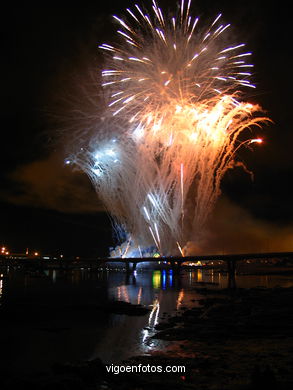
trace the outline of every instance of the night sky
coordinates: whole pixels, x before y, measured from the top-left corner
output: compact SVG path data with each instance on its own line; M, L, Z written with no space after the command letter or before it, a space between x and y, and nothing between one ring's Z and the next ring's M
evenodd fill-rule
M131 6L132 1L109 1L102 5L100 1L52 2L23 2L20 6L12 2L6 6L1 19L2 83L1 121L0 208L1 217L0 234L0 245L5 243L12 251L36 250L49 253L65 253L77 255L105 255L113 240L110 220L104 212L87 177L63 164L68 152L67 145L77 133L71 118L65 130L69 105L86 107L85 91L89 82L89 70L97 71L101 65L101 55L96 46L110 40L115 34L115 26L112 22L111 14L122 14L125 7ZM224 21L232 24L236 42L246 42L248 51L253 51L254 74L253 79L258 89L248 91L247 100L260 104L274 123L254 131L255 136L262 136L264 144L255 147L253 151L243 150L239 156L254 173L254 180L240 169L229 171L222 184L222 194L213 217L207 247L209 251L293 250L292 197L291 185L293 166L292 150L293 141L292 122L289 118L292 114L292 79L290 74L292 67L292 33L286 1L280 1L272 5L249 0L245 2L215 1L193 1L193 14L200 16L202 25L222 11ZM174 10L176 1L161 1L162 7L166 4Z

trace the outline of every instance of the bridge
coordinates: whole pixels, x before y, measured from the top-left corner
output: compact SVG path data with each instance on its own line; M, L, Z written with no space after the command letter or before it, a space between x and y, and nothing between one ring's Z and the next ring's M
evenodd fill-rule
M118 262L125 263L127 268L130 270L130 265L132 262L132 271L136 270L136 264L144 262L151 262L166 261L173 267L180 267L185 262L203 261L207 262L222 261L233 264L236 264L237 261L246 260L271 259L278 259L280 260L285 259L289 261L293 259L293 252L263 252L259 253L222 254L200 255L195 255L183 257L178 256L158 257L157 258L151 257L122 258L122 257L115 258L103 257L93 257L89 258L83 257L65 257L43 256L39 255L35 256L31 256L24 254L18 254L0 255L0 264L18 263L20 265L49 265L52 267L55 263L58 268L61 264L68 265L90 266L97 265L102 265L108 262Z
M268 260L272 259L283 260L290 262L293 260L293 252L268 252L266 253L224 254L204 255L197 255L182 257L172 257L150 258L129 258L99 259L103 262L121 262L125 263L126 267L126 271L129 273L135 271L138 263L145 262L151 262L166 261L172 269L174 273L180 273L180 270L183 263L188 262L201 261L208 262L221 261L225 262L227 266L228 278L228 287L232 287L232 288L236 286L235 278L236 272L236 265L238 261L251 260L255 260L264 259ZM130 267L132 262L132 268Z
M133 273L136 269L138 263L149 262L161 262L166 263L166 266L171 267L175 274L179 274L183 263L199 261L209 262L220 261L226 263L228 276L228 287L235 287L236 266L238 261L266 259L283 260L287 262L292 262L293 258L293 252L268 252L264 253L250 253L228 254L197 255L182 257L176 257L140 258L111 258L107 257L99 258L100 257L93 258L71 257L65 258L49 256L30 256L22 254L14 255L0 255L0 266L19 266L24 268L28 268L36 270L53 269L61 269L66 270L73 269L88 268L97 269L110 262L119 262L125 264L127 274Z
M237 261L246 260L271 259L276 259L280 260L284 259L289 261L293 259L293 252L263 252L259 253L222 254L200 255L196 255L181 257L182 256L150 257L138 257L126 258L120 257L115 258L103 257L93 257L89 258L85 257L65 257L67 258L50 256L31 256L24 254L18 254L0 255L0 264L18 263L20 265L29 265L36 264L49 265L53 266L55 263L58 268L62 264L71 265L69 264L84 266L102 265L108 262L118 262L125 263L127 268L132 263L132 270L135 271L137 263L148 262L160 262L164 261L169 263L172 267L178 265L179 267L185 262L204 261L206 262L221 261L227 262L235 264Z

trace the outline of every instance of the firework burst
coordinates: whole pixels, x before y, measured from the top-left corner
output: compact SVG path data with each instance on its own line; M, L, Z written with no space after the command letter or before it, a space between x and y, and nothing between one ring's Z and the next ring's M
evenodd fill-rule
M124 255L134 246L143 254L143 249L154 245L161 254L170 255L180 253L188 241L196 239L207 220L219 195L221 180L226 171L235 165L235 153L240 145L238 137L242 131L252 125L257 125L267 119L254 114L261 110L258 106L242 101L242 89L255 87L250 81L252 64L246 62L252 54L245 50L245 44L226 45L223 37L230 25L221 23L221 14L206 28L200 27L199 19L190 15L191 0L187 2L182 1L179 14L167 19L154 0L151 6L151 12L147 12L135 3L134 9L126 9L126 17L113 16L119 27L117 33L121 39L118 45L103 44L99 46L106 54L106 67L102 72L102 85L105 90L107 102L106 118L107 128L103 127L88 149L75 157L75 162L88 173L99 195L116 224L128 232L129 240ZM260 141L247 139L241 145Z

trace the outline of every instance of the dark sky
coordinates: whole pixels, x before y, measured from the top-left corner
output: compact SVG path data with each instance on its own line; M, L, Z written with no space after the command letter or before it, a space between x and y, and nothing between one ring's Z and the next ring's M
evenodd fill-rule
M20 5L12 2L6 6L1 19L1 35L2 67L1 98L0 211L1 215L0 244L4 244L16 251L21 251L28 247L33 250L52 251L76 254L106 254L108 246L112 243L111 224L96 196L87 177L64 166L63 162L66 155L66 143L74 134L72 129L60 132L60 124L54 116L66 115L66 99L73 100L77 104L84 105L81 85L88 82L88 70L98 65L101 57L97 49L98 44L108 41L114 36L115 26L111 24L111 13L123 14L123 10L134 2L110 1L102 5L100 1L50 2L24 2ZM203 23L221 12L225 21L231 23L237 36L236 41L245 41L249 50L253 50L254 78L257 88L247 99L261 105L274 122L255 133L264 137L264 143L253 152L244 150L240 156L254 173L254 181L239 168L229 172L222 183L223 194L215 213L215 225L221 230L224 224L228 235L234 230L236 223L239 231L236 241L250 242L254 241L253 230L267 242L276 238L285 237L285 244L271 249L293 250L292 205L292 191L291 187L293 162L292 154L293 134L289 117L292 111L291 104L292 35L287 2L280 1L272 5L249 0L245 2L215 1L193 1L193 14L199 15ZM175 8L176 1L161 1L162 7ZM219 235L229 251L228 239ZM245 231L241 232L240 225L245 225ZM227 220L231 222L227 228Z

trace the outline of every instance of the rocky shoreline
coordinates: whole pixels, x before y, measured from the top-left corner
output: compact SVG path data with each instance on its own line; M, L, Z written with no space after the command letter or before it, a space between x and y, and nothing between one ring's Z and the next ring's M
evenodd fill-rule
M173 357L192 359L186 378L189 383L193 383L197 389L288 389L293 387L292 353L293 349L293 309L292 305L293 293L293 288L254 288L250 289L222 290L198 289L199 294L206 296L201 302L202 306L183 311L181 315L174 317L158 325L158 333L153 337L165 340L176 342L175 347L170 347L166 354Z
M275 288L271 289L261 288L226 290L220 290L208 287L196 290L203 297L194 308L180 310L176 316L170 317L157 325L157 332L153 338L169 341L165 351L158 351L149 356L139 356L126 360L122 365L159 365L163 367L184 365L187 372L174 374L158 373L132 374L126 373L117 375L107 372L105 365L98 359L93 361L53 365L50 373L22 376L1 373L1 389L26 388L42 390L61 389L85 389L127 389L131 390L148 389L207 389L220 390L289 389L293 388L292 354L293 350L293 288ZM127 305L127 310L130 316L139 310L142 315L141 308L130 309ZM123 309L120 305L115 307L114 311Z

